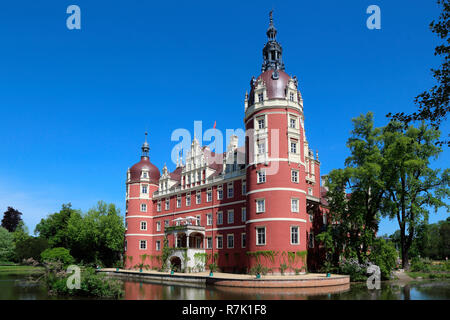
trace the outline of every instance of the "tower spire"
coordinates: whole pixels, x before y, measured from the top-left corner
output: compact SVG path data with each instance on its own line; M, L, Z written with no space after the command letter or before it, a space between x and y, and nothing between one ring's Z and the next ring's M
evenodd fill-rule
M149 145L147 141L147 137L148 133L146 131L145 133L145 141L142 146L141 148L142 150L142 157L147 157L148 159L149 155Z
M269 70L284 70L284 64L282 60L282 48L280 44L276 40L277 30L274 25L273 20L273 10L271 10L269 14L270 21L269 22L269 26L266 33L268 38L268 40L263 49L263 57L262 72Z

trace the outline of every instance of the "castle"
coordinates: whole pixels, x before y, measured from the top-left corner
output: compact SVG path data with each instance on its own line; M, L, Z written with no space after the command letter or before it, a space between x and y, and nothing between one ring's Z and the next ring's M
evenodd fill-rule
M321 186L319 157L309 147L305 132L302 95L299 90L297 78L287 75L282 57L282 47L276 39L277 31L274 25L271 12L267 35L268 39L263 49L262 73L256 78L251 78L250 93L245 95L245 109L244 120L246 132L245 147L238 147L237 138L233 136L225 153L216 154L207 147L201 146L195 138L183 161L177 161L176 169L170 173L165 165L162 172L150 162L147 138L143 144L141 160L128 169L126 183L126 205L125 268L141 268L145 265L159 269L163 264L174 269L194 272L203 270L213 263L226 272L247 272L256 267L270 268L274 273L316 271L324 257L314 236L326 227L328 210L324 195L327 191Z

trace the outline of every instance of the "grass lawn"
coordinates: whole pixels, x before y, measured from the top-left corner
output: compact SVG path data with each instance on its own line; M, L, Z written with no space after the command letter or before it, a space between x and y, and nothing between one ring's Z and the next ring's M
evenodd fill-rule
M23 274L40 273L44 272L44 268L42 267L25 266L19 265L7 265L5 266L0 266L0 275L13 274Z
M409 276L415 279L419 277L421 277L424 279L450 279L450 273L448 272L406 272Z

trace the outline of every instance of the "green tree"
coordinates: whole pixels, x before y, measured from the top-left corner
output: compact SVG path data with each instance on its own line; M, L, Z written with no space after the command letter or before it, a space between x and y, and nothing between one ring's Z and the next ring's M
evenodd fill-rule
M14 252L15 248L14 243L14 239L13 234L9 232L6 228L0 227L0 261L7 262L11 261L14 257Z
M402 267L407 269L409 261L409 252L417 232L418 226L425 221L428 221L428 207L436 210L441 207L450 207L442 200L449 197L450 193L448 188L449 182L449 169L442 170L430 168L430 161L438 157L442 149L435 144L439 136L439 132L434 129L430 129L424 124L417 128L410 126L406 129L400 122L391 122L383 129L383 138L384 146L383 151L386 192L381 210L384 216L397 220L400 228L400 242L402 262Z
M116 208L114 204L110 204L100 201L96 207L89 210L86 214L76 213L71 216L67 227L69 242L69 247L73 255L77 260L85 263L98 264L102 264L106 266L111 266L119 260L123 251L124 235L125 230L122 217L120 215L120 210Z
M6 212L4 212L4 216L2 220L1 226L6 229L10 232L14 232L17 227L22 220L21 215L23 214L19 211L11 207L8 207Z
M69 241L67 229L69 220L72 215L76 214L80 214L80 211L72 209L72 207L70 203L66 204L63 204L61 210L46 217L46 219L42 219L36 226L35 230L35 234L39 234L39 236L44 238L48 240L50 247L69 247Z
M388 242L381 238L377 238L374 242L369 258L370 261L375 264L380 268L382 279L389 280L391 272L396 266L398 255L398 253L393 243Z
M41 257L42 261L49 262L54 262L58 261L62 263L65 266L69 265L74 263L75 259L71 256L69 250L65 248L61 247L56 247L58 248L49 248L45 250L41 253Z
M432 74L438 83L429 90L422 93L415 98L415 102L418 106L418 110L411 114L399 113L392 115L390 112L387 116L402 122L406 125L413 121L420 121L424 120L429 122L435 129L438 129L442 121L446 119L450 109L449 104L449 88L450 44L449 32L450 24L450 0L439 0L436 2L442 6L442 12L437 22L432 21L429 28L444 42L435 48L435 56L441 56L443 61L439 69L432 69ZM447 143L450 147L450 140L447 140ZM443 141L438 144L443 144Z
M40 237L29 237L29 238L21 240L15 243L15 259L17 262L21 262L25 259L32 258L37 261L41 261L41 253L48 248L48 243L47 239Z

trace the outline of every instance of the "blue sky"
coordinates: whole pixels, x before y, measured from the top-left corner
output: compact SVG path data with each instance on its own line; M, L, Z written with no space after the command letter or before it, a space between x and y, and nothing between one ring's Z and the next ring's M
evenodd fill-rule
M378 0L326 1L182 1L50 1L11 1L2 4L0 12L0 140L0 213L10 205L20 210L31 232L41 218L60 209L62 203L71 202L75 208L87 210L101 200L115 203L124 211L126 169L138 161L144 132L148 129L151 161L161 169L166 161L171 170L170 153L175 143L169 140L175 128L193 129L193 121L202 120L204 130L217 122L217 129L243 128L244 96L252 76L259 76L268 22L268 13L272 8L287 72L298 77L304 101L306 133L311 147L319 152L323 174L342 166L348 153L345 144L351 130L351 118L370 111L374 111L377 126L386 124L385 113L414 110L413 97L434 84L429 68L439 66L439 60L433 54L438 41L427 25L440 14L435 1ZM66 25L66 9L71 3L81 7L81 30L67 30ZM366 29L366 8L373 3L381 7L381 30ZM397 222L381 221L380 233L391 233L397 229ZM445 168L449 161L449 152L447 148L432 166ZM443 210L431 217L430 222L444 219L449 215ZM442 129L448 133L449 126L447 122Z

